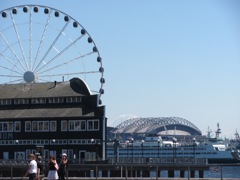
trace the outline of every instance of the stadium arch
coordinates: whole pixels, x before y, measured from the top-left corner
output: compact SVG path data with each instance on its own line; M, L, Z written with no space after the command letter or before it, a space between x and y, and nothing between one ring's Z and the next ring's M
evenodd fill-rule
M135 118L129 119L121 123L114 129L112 133L117 133L117 134L121 133L132 134L160 134L164 132L166 133L169 132L173 135L175 132L175 134L196 135L202 135L202 133L199 128L197 128L194 124L187 120L179 117L148 117L146 118Z

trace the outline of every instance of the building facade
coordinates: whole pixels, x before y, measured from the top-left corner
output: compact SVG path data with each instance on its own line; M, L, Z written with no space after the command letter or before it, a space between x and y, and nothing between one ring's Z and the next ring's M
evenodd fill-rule
M58 158L65 152L68 156L70 162L83 163L86 161L105 160L105 145L106 129L105 106L100 106L98 95L92 95L85 82L78 78L74 78L67 82L28 83L0 85L0 159L14 159L19 161L27 159L29 153L40 154L46 161L50 155L54 155Z

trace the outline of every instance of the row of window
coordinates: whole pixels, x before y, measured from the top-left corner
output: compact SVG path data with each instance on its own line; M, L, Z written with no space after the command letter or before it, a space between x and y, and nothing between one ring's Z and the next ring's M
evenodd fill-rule
M87 161L92 160L92 161L95 160L96 156L96 152L90 152L83 150L78 151L77 153L79 153L77 156L76 151L77 150L71 149L62 149L60 154L65 153L68 155L68 159L75 160L78 155L78 160L83 160L83 159ZM14 156L16 160L20 161L24 160L28 160L28 156L30 153L35 154L37 153L37 150L35 149L27 149L24 151L15 151ZM46 160L48 160L49 155L53 155L57 156L57 152L54 150L44 149L43 154L43 158ZM4 159L9 159L9 152L3 152ZM79 154L81 153L85 154L83 155Z
M151 155L155 157L159 156L157 155L162 155L166 156L167 155L171 156L174 154L171 151L167 153L160 153L162 152L156 153L158 152L153 153L145 152L145 151L142 153L134 153L136 152L132 153L130 150L128 153L119 153L120 156L132 156L132 155L136 157L137 156L143 156L141 155L147 156ZM200 152L202 153L198 152L200 153L195 153L197 155L201 155L199 154L203 155L216 154L216 152ZM184 155L192 155L193 153L194 152L187 152L183 153L176 153L175 155L181 156ZM109 152L111 151L107 151L107 156L110 157L114 157L115 155L113 151Z
M93 139L62 139L42 140L33 140L30 139L26 140L0 140L0 145L34 145L49 145L47 144L54 145L65 145L63 144L72 145L92 145L94 144L95 146L95 142L100 142L99 138L93 141L91 140Z
M95 119L96 120L61 120L61 131L98 131L99 129L99 120ZM26 121L25 124L25 132L40 132L57 131L57 121ZM14 122L0 122L0 132L21 132L21 121L16 121Z
M17 105L22 104L46 104L47 102L50 103L62 103L66 102L67 103L71 103L82 102L82 98L80 97L57 97L55 98L36 98L26 99L28 98L17 99L11 100L13 99L0 99L0 105L9 105L13 104Z
M190 150L195 151L207 151L207 148L203 147L189 148L176 148L178 149L172 148L164 148L160 147L158 148L157 146L153 147L141 147L129 146L125 148L120 148L119 151L127 151L133 148L135 152L136 151L143 151L141 150L148 151L154 151L156 150L163 151L167 150L172 151L174 149L176 151L192 151Z

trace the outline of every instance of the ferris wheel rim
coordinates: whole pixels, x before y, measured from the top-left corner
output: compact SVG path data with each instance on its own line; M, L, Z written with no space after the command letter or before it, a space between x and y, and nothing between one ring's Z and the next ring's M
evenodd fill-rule
M64 16L64 20L68 21L69 24L68 18L69 19L74 22L73 23L73 27L81 27L81 33L83 33L79 36L79 40L82 36L87 35L88 37L88 42L93 44L93 48L92 53L97 53L97 62L100 65L98 70L92 71L87 71L86 74L95 73L100 73L100 86L99 91L95 90L93 90L93 92L97 92L99 95L99 99L104 92L103 87L104 82L105 84L104 74L104 70L101 56L96 44L87 30L74 18L68 14L60 10L48 6L32 4L28 4L24 5L20 5L11 7L0 11L1 18L5 18L6 13L9 13L15 29L16 34L18 38L18 44L21 48L22 54L24 61L20 60L13 50L12 49L12 53L18 61L18 65L14 64L9 57L5 56L4 57L4 53L0 52L0 58L4 58L6 60L16 68L23 72L22 79L23 77L24 83L38 83L36 78L41 77L38 73L41 72L41 68L35 67L37 71L35 72L33 68L29 68L30 65L28 64L21 43L22 43L20 38L19 38L16 26L16 23L14 22L14 18L13 16L17 14L17 12L21 7L24 11L25 8L32 8L29 10L30 16L30 25L32 22L32 17L31 13L36 10L37 12L35 13L38 13L39 8L44 10L44 13L48 11L52 11L56 13ZM0 36L8 47L7 50L11 51L11 44L8 44L7 39L5 42L1 29L0 30ZM84 72L73 72L71 73L67 73L70 74L84 74ZM32 37L30 35L30 43L28 44L32 45L33 41ZM29 26L30 30L29 29L31 35L32 28L31 25ZM0 67L1 67L6 69L10 67L7 67L0 65ZM54 76L54 74L50 74L49 76ZM11 84L15 81L10 81ZM89 54L83 54L87 56ZM11 78L10 74L8 78ZM15 76L19 78L21 77L19 76ZM31 55L32 51L31 53L30 51L30 57ZM7 84L9 83L5 83L3 84ZM67 64L67 62L64 63Z

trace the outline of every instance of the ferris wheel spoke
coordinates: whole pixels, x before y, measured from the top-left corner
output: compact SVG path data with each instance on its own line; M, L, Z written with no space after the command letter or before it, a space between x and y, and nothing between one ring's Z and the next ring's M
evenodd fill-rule
M59 32L57 36L51 45L48 49L44 56L43 57L40 61L37 66L34 70L35 72L37 70L40 65L45 59L49 53L52 49L53 47L56 43L60 37L63 31L65 30L69 23L69 20L63 27L60 32Z
M16 83L22 83L23 82L22 78L20 79L19 79L7 82L5 82L9 84Z
M73 75L88 74L92 74L99 73L99 71L89 71L87 72L82 72L68 73L55 74L43 75L38 75L38 77L49 77L60 76L64 76L64 75L68 76Z
M29 25L29 37L30 41L29 42L29 58L30 56L29 61L30 70L32 70L32 10L30 10Z
M40 72L37 73L39 74L50 71L54 69L58 68L62 66L70 63L77 60L81 59L94 53L95 52L91 52L86 54L75 58L62 63L58 65L53 67Z
M21 75L23 74L19 72L4 66L0 65L0 67L4 69L9 70L9 72L13 72L18 74Z
M14 50L13 50L4 36L0 31L0 34L2 38L10 50L12 54L13 52L13 54L23 69L26 70L26 69L23 65L21 61Z
M12 77L17 78L22 78L22 76L10 75L0 75L0 77L7 77L14 78Z
M23 48L20 38L18 31L17 26L16 24L12 13L10 13L11 17L15 32L17 36L18 42L22 53L25 64L27 69L29 69L28 66L25 54Z
M42 34L41 40L39 44L37 52L33 63L32 70L33 70L37 61L39 53L40 53L42 47L45 37L47 30L49 26L49 24L51 17L51 11L53 10L50 10L50 12L48 16L47 20L45 24L44 30Z
M1 56L15 67L21 71L22 72L24 72L24 70L22 70L18 65L17 67L16 63L12 62L9 58L4 55L5 54L0 53L0 57Z
M46 67L52 62L57 59L57 58L65 52L71 47L74 45L75 45L76 42L80 40L83 36L82 34L81 36L80 36L66 47L60 52L57 50L55 50L59 52L56 56L49 60L49 61L36 71L37 72Z

